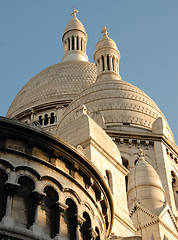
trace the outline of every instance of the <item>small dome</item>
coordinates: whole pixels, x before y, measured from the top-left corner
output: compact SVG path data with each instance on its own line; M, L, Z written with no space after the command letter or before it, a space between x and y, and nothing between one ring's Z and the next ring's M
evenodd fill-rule
M96 45L94 57L95 59L95 53L96 55L97 51L107 48L113 49L117 51L119 53L116 43L112 39L108 37L108 33L106 27L104 27L102 32L103 34L103 36L101 40L100 39Z
M161 181L157 173L153 167L145 160L143 151L141 149L140 151L139 158L137 163L133 169L132 170L128 177L128 203L130 208L132 205L134 200L137 200L141 205L145 207L149 210L154 212L157 213L162 209L163 204L165 200L165 193L161 183Z
M63 38L64 36L67 32L68 32L72 30L77 30L81 31L86 35L87 35L84 27L80 20L76 17L76 14L78 11L74 9L73 14L72 12L73 17L67 24L64 31Z

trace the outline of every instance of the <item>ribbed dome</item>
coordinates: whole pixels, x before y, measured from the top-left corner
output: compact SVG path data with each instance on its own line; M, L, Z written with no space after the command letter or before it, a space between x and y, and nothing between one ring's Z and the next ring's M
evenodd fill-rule
M79 112L82 105L86 105L87 109L90 111L91 115L95 113L95 115L99 113L99 111L104 118L105 122L107 128L117 130L120 126L124 124L128 126L128 131L132 131L133 127L138 127L145 131L152 130L152 124L158 117L162 117L165 123L166 127L166 136L173 141L173 136L166 119L161 111L152 99L148 97L145 93L138 88L122 80L118 80L110 79L110 77L105 76L105 79L96 82L88 89L84 91L70 104L66 110L62 121L59 126L60 128L64 125L69 124L73 119L77 118Z
M129 175L128 180L128 202L129 208L133 205L133 201L137 200L142 205L148 209L156 213L158 213L162 207L164 203L165 199L165 193L161 183L161 181L157 173L153 167L145 160L143 152L141 151L140 155L139 153L139 158L137 163Z
M48 105L56 103L60 101L68 100L70 101L74 99L79 93L88 87L95 82L96 78L96 68L94 64L87 62L78 61L76 62L67 62L59 63L49 67L38 74L31 79L21 90L17 95L14 100L9 109L6 117L12 118L25 111L33 108L36 106L40 106Z
M67 24L65 28L63 36L64 36L64 34L71 30L77 30L82 31L86 36L86 32L84 27L80 20L76 17L73 17Z

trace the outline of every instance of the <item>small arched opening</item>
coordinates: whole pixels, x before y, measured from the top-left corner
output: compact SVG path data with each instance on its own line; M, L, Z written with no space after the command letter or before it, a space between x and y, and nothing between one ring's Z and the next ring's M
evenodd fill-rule
M175 204L178 209L178 180L175 173L172 171L171 170L171 174L172 182L171 180L172 186L172 187L174 198Z
M74 50L74 36L72 36L72 50Z
M25 176L21 176L18 180L18 184L20 185L13 198L12 213L12 217L13 217L15 221L17 226L29 228L32 224L34 221L34 213L35 211L33 202L31 196L32 192L35 188L35 185L33 181L30 177Z
M43 224L44 230L47 234L51 236L51 238L54 238L59 231L59 211L57 201L59 200L58 195L56 191L53 187L49 186L47 186L44 188L44 192L46 195L43 200L42 203L41 208L43 211L45 217L44 220Z
M76 240L77 238L76 234L77 222L77 207L75 203L72 199L68 198L66 201L66 205L68 205L68 207L65 214L65 219L67 223L67 225L69 237L70 240Z
M129 163L127 159L123 157L122 158L122 165L129 170ZM128 190L128 176L129 175L125 176L125 179L126 191Z
M97 234L96 239L94 240L100 240L100 233L98 228L96 226L95 230Z
M6 172L0 169L0 221L1 221L5 214L6 208L7 199L7 195L5 189L5 182L8 180L8 176Z
M91 221L89 216L87 212L84 212L83 215L83 219L84 217L85 221L82 226L81 229L82 234L83 238L83 240L91 240Z
M50 124L54 124L55 120L55 118L54 113L51 113L50 116Z

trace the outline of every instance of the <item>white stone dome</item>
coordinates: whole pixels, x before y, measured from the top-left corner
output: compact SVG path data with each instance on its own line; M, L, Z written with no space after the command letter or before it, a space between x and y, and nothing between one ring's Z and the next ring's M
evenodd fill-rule
M87 35L84 27L80 20L76 17L73 17L67 24L65 28L63 36L68 32L72 30L78 30L82 32L86 35Z
M96 45L95 52L96 55L96 52L102 49L106 48L113 49L117 51L118 51L117 45L116 45L115 41L108 37L108 35L104 35L102 39L100 39Z
M159 213L163 206L165 201L165 193L160 179L157 173L153 167L145 160L143 152L141 151L138 161L134 168L132 170L128 177L128 204L129 208L133 206L133 202L138 201L141 205L145 207L149 210L155 213Z
M49 67L36 75L25 85L17 95L11 105L8 111L6 117L13 118L27 111L36 107L42 106L48 106L67 101L68 103L72 101L79 93L90 86L96 79L96 68L94 64L87 62L79 61L73 62L70 61L66 62L59 63Z
M116 130L123 125L125 125L128 127L128 131L132 131L132 129L135 129L148 132L148 131L152 131L152 124L158 117L162 117L166 127L166 135L170 140L174 141L172 133L170 129L167 121L165 117L159 108L153 100L146 95L143 91L129 83L122 80L111 79L109 74L105 75L103 80L97 81L90 87L82 92L77 97L67 108L64 114L64 116L59 126L59 128L66 124L70 124L71 121L77 117L83 103L87 108L91 115L100 113L104 117L104 121L107 129L112 129Z

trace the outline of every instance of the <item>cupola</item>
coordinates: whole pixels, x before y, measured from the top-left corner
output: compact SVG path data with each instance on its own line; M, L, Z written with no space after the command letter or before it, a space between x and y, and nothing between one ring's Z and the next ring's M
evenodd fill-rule
M139 152L138 160L135 166L132 170L128 177L128 204L129 209L131 209L135 201L139 202L141 205L150 211L156 214L159 214L163 208L163 207L165 203L165 193L160 179L157 173L153 167L145 160L145 155L141 149L140 150L140 154Z
M68 23L64 31L64 33L62 39L65 53L62 60L63 62L68 61L83 61L87 62L88 60L88 58L86 54L86 46L88 37L87 36L85 29L83 25L76 16L76 14L79 12L75 8L71 14L73 17Z
M119 66L120 54L116 44L112 39L108 37L109 34L106 27L104 27L101 33L103 33L103 36L101 40L97 43L94 55L94 60L97 67L97 79L99 79L105 75L111 74L110 75L109 77L116 79L121 79L121 78L119 74Z

